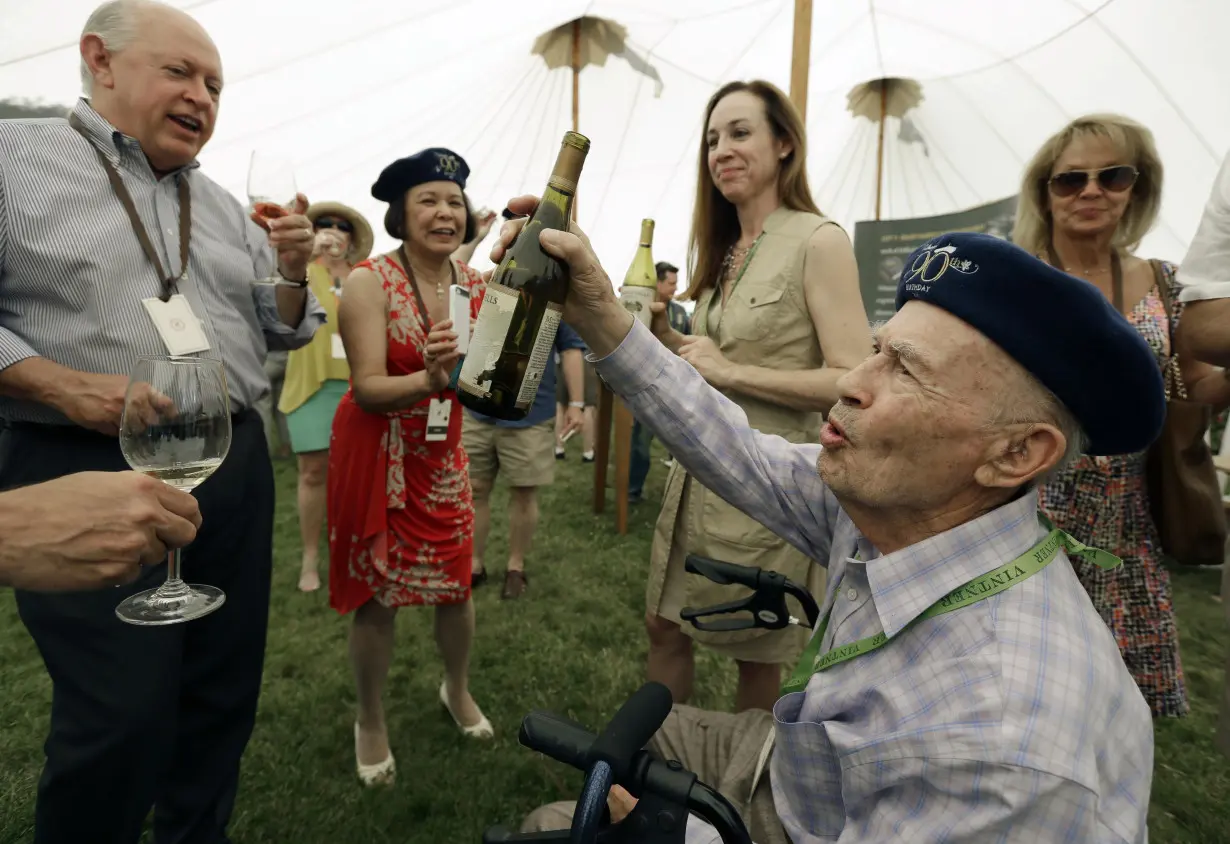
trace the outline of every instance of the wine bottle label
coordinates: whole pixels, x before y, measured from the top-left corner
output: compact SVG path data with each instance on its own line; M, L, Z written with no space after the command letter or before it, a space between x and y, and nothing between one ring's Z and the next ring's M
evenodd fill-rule
M490 374L494 371L503 351L510 325L519 302L519 296L516 291L495 283L488 283L466 356L458 378L458 389L481 398L489 398L491 389Z
M652 314L650 307L656 298L656 288L650 287L628 285L624 287L621 296L621 304L648 328L651 324Z
M518 409L526 410L533 405L546 368L552 361L551 356L554 348L554 344L562 314L562 306L550 301L546 307L524 376L516 404Z

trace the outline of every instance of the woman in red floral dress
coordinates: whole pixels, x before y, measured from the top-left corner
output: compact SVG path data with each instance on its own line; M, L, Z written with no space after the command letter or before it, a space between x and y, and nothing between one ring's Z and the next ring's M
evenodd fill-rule
M439 699L465 735L490 739L493 729L468 692L468 663L475 622L470 590L473 508L467 458L461 443L462 412L448 379L459 358L448 310L448 287L454 283L472 290L471 316L476 316L482 282L477 272L450 257L463 241L471 241L478 231L462 194L468 169L461 157L445 149L428 149L387 166L372 189L373 197L391 203L384 222L389 235L403 241L397 250L358 264L345 282L339 312L340 330L351 371L351 386L340 403L333 424L328 477L328 513L330 529L330 603L340 614L355 612L349 646L357 684L358 712L355 727L356 767L365 785L391 782L395 773L382 699L393 648L395 612L401 606L432 605L435 609L435 635L446 668Z

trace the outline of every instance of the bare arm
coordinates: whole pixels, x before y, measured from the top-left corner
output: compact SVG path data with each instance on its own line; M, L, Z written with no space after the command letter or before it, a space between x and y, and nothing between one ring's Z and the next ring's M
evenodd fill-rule
M1198 360L1219 366L1230 366L1230 298L1221 298L1187 302L1177 333L1186 347L1190 350L1190 355Z
M678 354L680 347L687 336L674 329L670 324L668 312L669 304L662 302L655 302L650 306L654 314L652 321L652 330L655 336L672 352ZM715 291L715 295L720 295Z
M339 330L350 367L355 401L365 412L377 414L386 413L414 406L441 388L431 384L426 371L391 377L387 370L387 331L388 309L387 300L378 277L368 268L360 268L351 272L345 282L339 305Z
M308 299L308 287L296 288L280 285L275 288L277 310L282 323L291 328L298 328L305 316Z
M1176 334L1176 351L1179 358L1181 374L1190 401L1212 405L1215 412L1230 406L1230 381L1227 377L1226 372L1197 358L1191 348L1191 335L1185 334L1184 330L1190 317L1192 305L1188 304L1184 309Z
M567 349L561 353L561 367L570 402L577 402L582 401L584 397L584 381L583 356L580 349Z
M452 258L460 263L469 265L475 251L483 238L476 238L469 243L464 243L452 254Z
M112 436L117 435L123 411L128 379L124 376L81 372L64 366L44 357L24 358L0 371L0 394L19 399L38 402L58 411L78 425Z
M857 266L849 239L838 226L826 225L815 232L808 243L803 279L805 299L825 360L824 368L809 371L785 370L741 364L733 365L723 387L756 398L799 410L827 412L838 400L837 380L872 353L870 331L859 288Z

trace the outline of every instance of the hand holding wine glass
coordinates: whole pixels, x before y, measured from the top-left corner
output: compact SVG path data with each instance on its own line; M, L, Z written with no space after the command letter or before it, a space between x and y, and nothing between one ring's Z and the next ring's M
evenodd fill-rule
M204 358L151 356L140 358L134 367L126 396L119 438L124 457L133 469L182 491L191 492L213 474L227 456L231 440L231 418L224 370L220 361ZM215 587L185 584L180 575L180 552L176 549L169 554L167 580L161 587L132 595L117 607L117 616L129 623L141 625L171 624L198 618L218 609L226 599L224 593Z
M309 206L307 198L298 191L292 167L284 157L254 150L250 162L247 187L251 220L268 232L270 245L276 251L278 264L287 278L295 281L304 274L313 249L315 238L311 222L304 216ZM278 275L276 270L261 282L268 284L287 284L286 280Z

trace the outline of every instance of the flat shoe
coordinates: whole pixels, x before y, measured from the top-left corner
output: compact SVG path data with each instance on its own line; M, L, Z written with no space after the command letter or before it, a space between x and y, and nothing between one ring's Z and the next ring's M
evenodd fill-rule
M370 765L361 764L358 760L359 734L360 730L357 721L354 726L355 738L355 753L357 774L365 787L392 785L395 779L396 771L395 759L391 751L386 759L381 762Z
M525 592L528 586L528 579L524 571L508 570L506 574L502 592L500 597L505 600L520 598Z
M461 732L469 738L482 739L491 739L495 736L493 727L485 715L480 714L480 721L470 726L463 725L452 710L449 704L446 688L446 683L442 682L439 692L439 698L440 702Z

